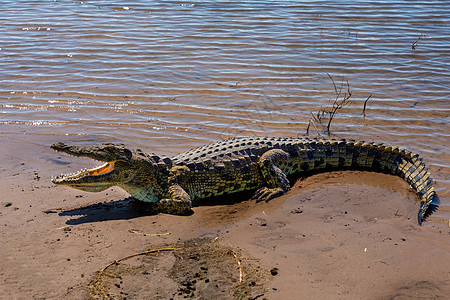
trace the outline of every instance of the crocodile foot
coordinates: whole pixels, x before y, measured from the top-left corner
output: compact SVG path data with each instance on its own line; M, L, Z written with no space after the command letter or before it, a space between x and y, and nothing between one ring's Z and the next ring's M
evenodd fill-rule
M185 201L181 200L169 199L161 199L156 203L157 211L161 213L180 215L185 215L192 214L192 206L190 202Z
M278 197L284 194L285 192L283 188L273 188L263 187L257 190L252 198L252 200L256 200L256 202L264 201L267 202L274 198Z

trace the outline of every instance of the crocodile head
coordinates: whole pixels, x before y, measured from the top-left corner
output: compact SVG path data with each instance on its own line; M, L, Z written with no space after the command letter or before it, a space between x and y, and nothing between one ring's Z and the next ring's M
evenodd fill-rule
M99 192L113 186L118 186L124 189L139 200L153 202L158 200L165 193L167 188L162 182L167 182L168 166L172 162L164 160L161 160L158 156L145 154L138 150L133 151L128 149L123 145L106 144L81 146L67 145L63 143L56 143L50 147L59 152L63 152L76 157L88 157L104 163L99 166L91 169L84 169L72 174L64 174L56 176L52 180L53 183L59 185L65 185L88 192Z

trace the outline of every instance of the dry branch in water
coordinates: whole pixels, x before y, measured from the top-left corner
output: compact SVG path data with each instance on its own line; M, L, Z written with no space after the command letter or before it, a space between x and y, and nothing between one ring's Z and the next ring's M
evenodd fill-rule
M339 110L345 107L350 105L350 99L352 95L349 84L347 80L343 78L339 88L337 87L335 82L333 78L327 73L328 76L332 81L336 96L333 100L331 108L321 108L315 116L311 111L311 117L308 126L306 130L306 134L309 135L309 130L311 125L313 125L318 135L320 136L320 132L317 128L316 124L320 125L326 128L329 137L331 133L330 129L332 121Z
M420 40L425 38L426 36L426 34L421 33L421 34L417 39L416 41L412 43L412 47L411 45L412 50L416 50L415 49L417 45Z
M365 114L366 108L366 106L368 101L372 96L372 94L365 100L363 109L363 113L364 119L366 116L366 112Z

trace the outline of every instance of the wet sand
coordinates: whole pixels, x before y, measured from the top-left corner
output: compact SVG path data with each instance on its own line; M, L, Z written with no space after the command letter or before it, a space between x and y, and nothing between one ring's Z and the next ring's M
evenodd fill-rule
M195 207L192 216L147 215L140 205L117 187L101 193L87 193L68 188L53 186L49 180L56 170L63 172L86 166L87 160L76 160L53 152L44 145L11 138L2 143L1 149L3 160L0 185L3 193L0 209L1 242L0 298L16 299L33 298L39 299L86 298L100 291L93 288L97 272L115 260L149 249L175 246L178 250L130 258L110 267L102 283L103 293L131 299L178 299L195 295L201 299L444 299L450 294L449 264L450 258L449 224L431 216L422 228L417 225L416 216L419 207L405 182L393 176L366 172L336 172L320 174L298 181L286 195L265 203L230 197L234 203L223 202ZM30 159L29 152L35 153L34 159Z

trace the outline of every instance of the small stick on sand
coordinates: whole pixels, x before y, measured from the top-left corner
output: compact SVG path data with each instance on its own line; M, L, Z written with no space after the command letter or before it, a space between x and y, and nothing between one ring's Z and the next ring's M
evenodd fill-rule
M155 236L157 237L169 235L172 233L168 232L160 234L155 234L143 233L133 229L130 229L129 232L132 233L139 234L145 236Z
M242 283L243 279L243 275L242 270L241 263L240 259L239 259L234 251L231 251L232 255L234 256L237 261L238 266L239 270L239 283Z
M119 264L119 262L120 262L127 259L138 256L143 255L159 252L167 251L171 251L180 250L180 248L160 248L158 249L149 249L142 252L137 253L126 256L119 259L115 260L107 265L99 271L99 275L101 276L104 271L109 267L115 264Z

